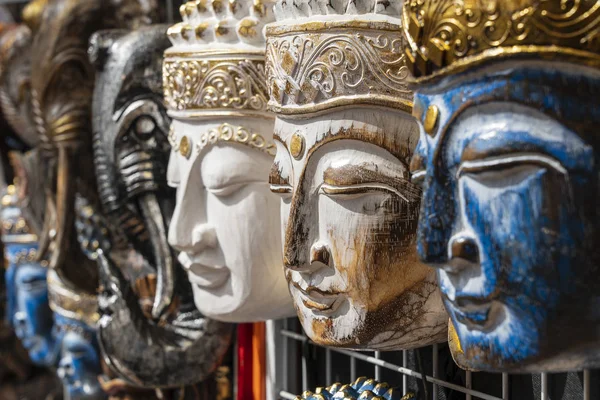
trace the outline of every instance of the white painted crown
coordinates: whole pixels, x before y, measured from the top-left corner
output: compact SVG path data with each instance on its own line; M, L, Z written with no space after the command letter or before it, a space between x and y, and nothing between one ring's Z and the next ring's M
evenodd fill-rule
M211 49L228 48L234 47L238 48L257 47L264 51L265 41L264 26L268 23L273 21L272 0L194 0L188 2L180 7L180 11L183 21L175 25L168 30L169 38L175 47L199 46L198 51L202 51L201 48Z
M300 18L307 18L315 16L357 16L362 15L367 16L371 14L400 18L404 1L402 0L278 0L274 7L275 16L277 21Z

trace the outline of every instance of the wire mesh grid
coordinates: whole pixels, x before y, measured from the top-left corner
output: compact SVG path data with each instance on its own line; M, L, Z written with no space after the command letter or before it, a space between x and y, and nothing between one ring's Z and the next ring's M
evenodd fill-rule
M388 383L392 387L400 388L405 393L414 392L419 400L469 400L473 399L496 400L600 400L597 371L583 371L558 374L510 375L462 371L453 363L446 344L441 344L422 349L392 352L362 352L322 347L311 342L302 331L296 318L278 322L273 331L277 358L281 359L282 371L277 377L274 390L280 399L294 399L301 393L338 382L349 383L362 376Z

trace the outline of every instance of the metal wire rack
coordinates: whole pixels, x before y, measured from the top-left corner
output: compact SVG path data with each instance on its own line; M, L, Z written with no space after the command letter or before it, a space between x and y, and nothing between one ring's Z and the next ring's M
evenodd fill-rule
M282 368L275 379L273 391L279 399L293 399L306 390L314 390L320 386L327 386L335 382L350 383L360 376L365 376L389 383L393 387L401 388L404 393L413 392L422 400L469 400L474 399L497 400L600 400L598 371L584 371L559 374L513 375L462 371L453 363L446 343L418 350L391 352L361 352L321 347L313 343L304 335L296 318L276 322L272 331L276 357Z

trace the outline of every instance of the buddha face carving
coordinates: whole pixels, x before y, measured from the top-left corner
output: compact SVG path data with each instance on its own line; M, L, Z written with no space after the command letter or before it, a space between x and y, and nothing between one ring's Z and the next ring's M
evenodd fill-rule
M269 193L267 178L272 160L272 148L268 147L265 133L272 131L272 123L249 119L243 119L243 127L235 120L230 123L203 123L201 127L174 121L172 126L174 148L170 160L168 180L177 190L177 204L169 232L169 242L180 251L179 260L186 270L193 287L196 306L204 314L217 319L236 322L281 318L293 312L281 269L281 241L279 233L279 201ZM207 137L202 138L195 134L201 128Z
M350 110L329 112L326 117L316 117L300 124L293 120L278 119L275 126L277 154L270 176L271 190L282 195L282 210L285 270L290 290L302 324L310 338L320 344L346 347L383 349L412 347L443 340L445 329L445 318L432 272L416 260L415 237L421 191L409 181L408 160L416 143L417 125L409 115L389 110L374 111L369 109L355 108Z
M101 373L97 344L95 340L95 331L90 327L80 321L64 317L56 314L56 325L60 330L65 332L61 344L61 355L57 372L63 384L63 392L66 399L100 400L106 398L106 394L102 390L98 378Z
M413 179L423 184L424 196L417 251L424 261L437 268L441 291L458 337L454 337L452 348L456 360L463 368L526 371L578 369L598 365L596 325L600 322L594 309L599 293L598 214L597 210L598 180L597 104L594 100L600 89L600 74L595 70L568 64L512 61L490 66L423 88L416 97L414 115L427 121L412 166Z

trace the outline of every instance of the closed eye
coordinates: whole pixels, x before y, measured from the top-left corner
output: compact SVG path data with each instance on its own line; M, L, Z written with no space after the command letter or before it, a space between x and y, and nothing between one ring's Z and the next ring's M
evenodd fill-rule
M225 186L218 188L206 188L209 193L213 194L218 197L226 197L231 195L237 192L247 185L249 183L236 183L238 184L233 184Z
M44 289L47 287L47 283L45 277L27 277L23 279L22 279L20 283L22 288L27 291L31 291Z
M377 183L356 185L340 186L329 185L324 183L320 188L320 192L330 197L344 199L348 200L357 198L379 192L380 193L394 194L406 201L409 202L407 198L394 188L384 184Z
M562 164L553 158L537 154L520 154L516 155L504 156L486 158L486 159L471 161L466 161L461 164L456 174L459 179L463 174L478 173L494 170L500 170L520 165L530 164L531 165L537 165L543 167L549 167L564 175L568 175L566 170Z
M290 185L283 185L271 184L270 187L271 192L275 194L284 195L291 195L293 190L292 186Z
M413 172L411 175L411 182L415 185L420 186L418 187L423 188L424 183L426 174L426 170L420 170Z

